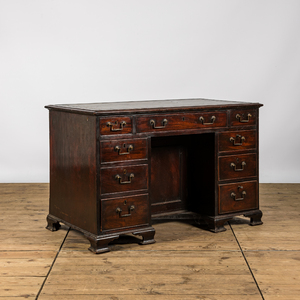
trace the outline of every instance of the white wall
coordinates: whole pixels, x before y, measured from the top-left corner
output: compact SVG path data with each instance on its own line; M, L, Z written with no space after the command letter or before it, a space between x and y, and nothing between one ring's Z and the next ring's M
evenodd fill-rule
M0 182L49 182L48 123L48 112L43 106L48 104L131 100L162 99L200 97L213 99L242 100L252 102L260 102L265 105L260 111L260 182L300 182L299 136L300 124L299 118L300 106L300 1L284 0L235 0L202 0L154 0L148 1L134 0L76 0L0 0L0 135Z

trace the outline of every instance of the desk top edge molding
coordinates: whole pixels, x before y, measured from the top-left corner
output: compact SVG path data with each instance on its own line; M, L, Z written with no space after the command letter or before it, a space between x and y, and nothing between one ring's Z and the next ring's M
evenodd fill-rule
M182 99L164 100L142 101L133 101L111 102L88 103L68 104L48 105L44 107L50 110L67 111L70 113L75 113L99 116L122 114L136 114L164 112L174 112L185 111L208 110L212 109L219 110L241 108L258 108L264 105L260 103L246 102L235 101L219 100L202 99Z

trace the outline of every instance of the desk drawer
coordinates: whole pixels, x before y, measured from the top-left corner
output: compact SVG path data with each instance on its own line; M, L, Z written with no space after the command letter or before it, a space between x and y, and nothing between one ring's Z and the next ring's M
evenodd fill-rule
M101 200L102 212L102 229L105 230L123 228L132 226L149 224L149 219L148 196L146 195L137 196L122 198L116 198L108 200Z
M100 134L103 135L124 134L128 133L127 134L132 132L132 121L131 117L125 117L120 116L116 117L112 117L102 118L100 120Z
M204 128L221 127L225 127L227 124L227 116L226 112L205 112L203 113L199 112L192 114L179 114L157 115L137 117L137 133L146 132L169 131L173 130L196 129Z
M251 109L249 110L232 110L230 113L230 122L231 126L239 126L256 125L257 121L257 114L256 110Z
M255 154L245 154L243 155L236 155L224 156L219 158L219 180L234 179L247 177L256 176L257 174L257 155Z
M128 139L124 140L120 139L121 140L113 140L101 142L101 146L100 155L102 163L113 162L133 160L140 159L147 159L147 139Z
M127 191L148 189L148 165L130 165L125 167L103 168L101 170L101 177L100 181L101 185L101 193L103 194L110 193L125 192Z
M240 150L255 149L256 147L256 131L252 130L254 131L238 131L224 132L219 135L219 151L225 151Z
M257 181L251 181L247 182L234 183L230 184L219 185L219 214L234 212L245 210L255 209L258 208L257 185Z

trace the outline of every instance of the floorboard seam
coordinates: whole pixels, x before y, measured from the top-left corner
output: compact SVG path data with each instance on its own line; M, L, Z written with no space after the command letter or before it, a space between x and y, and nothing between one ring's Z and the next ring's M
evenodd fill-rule
M229 221L228 223L234 236L239 247L245 261L251 274L256 285L261 296L263 300L265 300L261 290L255 277L247 260L243 251L239 242L231 225Z
M38 299L43 288L50 274L55 263L58 256L61 251L62 248L69 233L71 228L69 228L60 246L59 250L58 250L54 259L44 280L35 299L36 300Z

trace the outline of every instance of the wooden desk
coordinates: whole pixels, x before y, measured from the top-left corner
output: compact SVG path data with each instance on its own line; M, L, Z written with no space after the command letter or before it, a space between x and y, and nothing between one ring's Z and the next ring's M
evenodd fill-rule
M224 231L224 223L238 215L250 216L250 225L261 225L262 213L259 209L258 184L258 110L262 104L198 99L175 100L55 105L46 106L50 112L50 206L47 229L54 231L59 229L61 222L84 233L91 243L90 251L97 253L109 251L108 243L123 234L130 233L144 237L141 244L153 244L155 231L151 224L151 218L186 212L196 214L206 221L211 231L216 232Z

